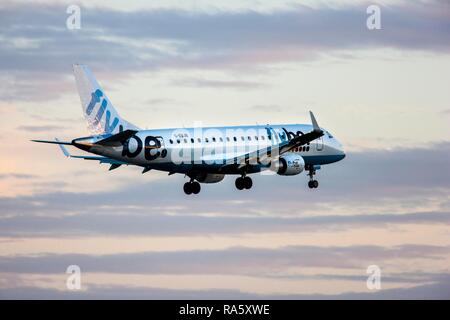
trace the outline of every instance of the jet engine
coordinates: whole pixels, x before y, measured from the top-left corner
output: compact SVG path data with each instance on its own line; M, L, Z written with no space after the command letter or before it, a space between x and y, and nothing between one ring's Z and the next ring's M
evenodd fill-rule
M200 173L194 178L201 183L217 183L223 180L224 178L224 174L218 174L204 173Z
M296 154L292 153L287 153L282 156L279 159L278 165L277 174L282 175L288 176L292 175L296 175L300 173L304 170L305 166L305 164L304 159L300 156Z

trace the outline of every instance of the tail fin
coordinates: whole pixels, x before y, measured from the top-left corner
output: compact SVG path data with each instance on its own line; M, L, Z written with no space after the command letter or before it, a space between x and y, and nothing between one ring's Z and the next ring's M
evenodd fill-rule
M116 110L109 100L91 72L88 67L84 65L74 64L73 67L75 77L84 115L88 125L88 130L93 134L106 134L104 133L115 134L128 129L133 130L139 130L139 128L132 124L121 118Z

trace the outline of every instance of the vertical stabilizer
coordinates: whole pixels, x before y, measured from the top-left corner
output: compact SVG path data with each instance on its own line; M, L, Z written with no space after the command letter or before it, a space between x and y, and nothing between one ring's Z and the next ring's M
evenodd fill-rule
M128 129L135 130L140 130L136 126L121 118L101 87L96 80L94 76L87 66L74 63L73 68L84 116L87 122L89 132L92 134L114 134Z

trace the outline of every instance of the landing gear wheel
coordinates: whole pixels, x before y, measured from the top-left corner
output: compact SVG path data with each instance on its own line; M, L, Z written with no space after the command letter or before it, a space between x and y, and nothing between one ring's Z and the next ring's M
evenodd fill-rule
M242 178L243 180L243 184L245 188L246 189L250 189L252 186L253 185L252 180L251 178L246 176L247 177Z
M238 190L243 190L245 186L244 181L245 180L241 177L240 177L235 180L235 185Z
M195 181L190 181L192 182L186 182L183 187L184 192L188 195L193 194L197 194L200 192L201 188L201 187L199 183Z
M200 184L197 182L193 182L191 185L191 189L193 194L198 194L200 192L201 188Z
M185 193L185 194L189 195L193 192L192 188L192 184L190 182L186 182L183 187L183 189Z
M308 187L311 188L316 188L320 185L319 184L317 180L310 180L308 183Z
M310 167L308 171L308 176L310 177L310 181L308 183L308 187L312 189L313 188L317 188L319 184L317 180L314 180L314 176L316 173L316 172L313 167Z

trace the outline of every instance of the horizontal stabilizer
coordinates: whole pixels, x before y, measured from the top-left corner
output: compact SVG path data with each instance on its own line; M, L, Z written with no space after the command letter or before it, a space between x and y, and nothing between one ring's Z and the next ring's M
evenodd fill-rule
M82 159L87 160L96 160L100 162L100 163L117 164L121 164L119 165L125 164L127 165L128 163L110 158L101 156L76 156L72 155L69 157L74 158Z
M32 142L45 143L53 144L66 145L72 145L72 142L65 142L57 140L56 141L52 140L31 140Z
M128 163L110 158L102 156L93 156L85 155L87 156L75 155L71 155L68 151L64 146L65 145L72 145L72 143L64 142L59 141L56 137L55 141L39 140L33 140L31 141L37 142L50 143L54 144L58 144L62 151L64 155L65 156L69 158L74 158L88 160L96 160L100 162L100 163L104 163L111 164L112 169L110 167L110 171L118 167L123 164L128 165ZM114 137L113 135L109 138Z
M70 157L70 154L64 145L65 144L59 144L59 146L63 153L66 157ZM54 139L58 142L60 141L56 138Z

